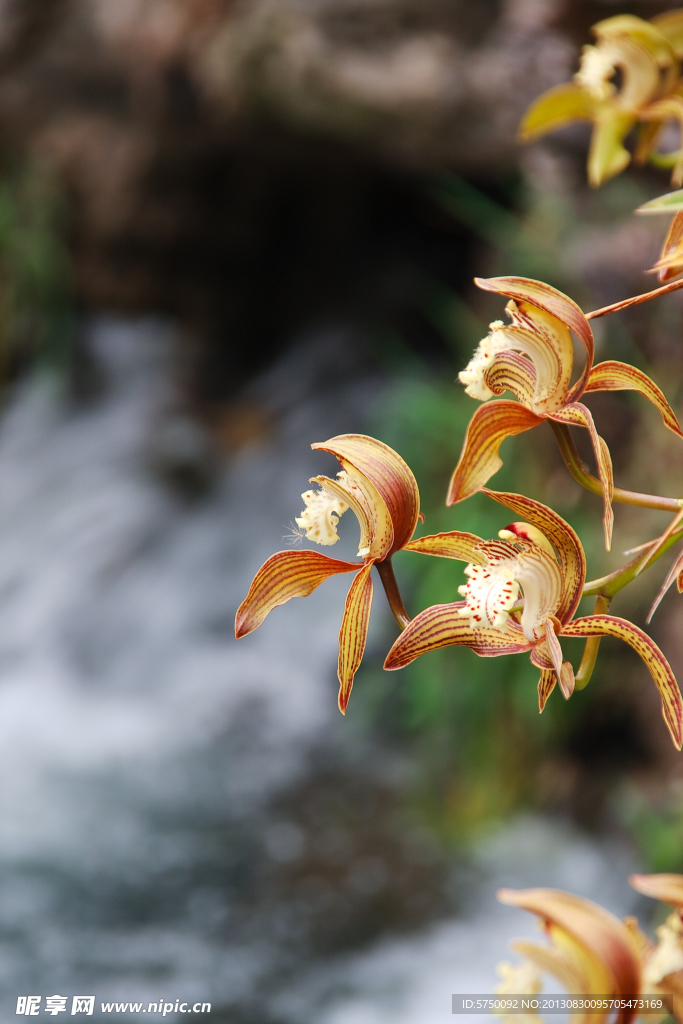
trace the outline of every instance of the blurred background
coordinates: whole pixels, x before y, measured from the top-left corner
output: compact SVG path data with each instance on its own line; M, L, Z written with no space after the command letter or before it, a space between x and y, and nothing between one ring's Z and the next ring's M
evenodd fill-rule
M236 644L233 615L261 561L297 538L293 523L310 475L335 472L335 460L308 447L339 432L369 432L397 449L417 474L429 533L458 528L493 537L511 515L482 496L446 510L444 493L475 404L454 380L504 302L475 290L473 275L515 274L543 278L590 310L648 288L666 224L632 216L633 208L669 188L662 171L632 169L596 192L585 184L588 127L571 128L523 149L514 138L524 108L543 90L571 76L592 22L621 12L650 17L677 4L594 0L2 0L0 11L0 1003L8 1020L20 995L95 993L98 1000L210 1000L213 1020L239 1024L419 1024L450 1020L451 992L490 992L511 935L535 932L521 913L495 905L496 885L556 885L652 923L651 908L627 888L629 870L683 871L683 762L672 748L649 674L629 648L604 640L592 684L566 704L556 691L539 719L535 671L526 657L485 661L453 648L429 655L401 673L382 673L382 660L397 631L377 589L368 649L344 720L336 709L336 640L348 580L329 580L311 599L278 609L256 633ZM623 551L661 532L667 515L617 505L614 553L602 551L601 502L573 484L545 427L506 443L495 485L548 501L581 532L593 579L621 564ZM683 492L683 450L647 403L629 394L589 397L621 486L674 496ZM624 359L651 373L681 413L683 301L675 295L596 323L598 358ZM409 612L455 597L464 577L457 565L401 554L395 563ZM673 589L655 617L651 632L683 678L683 603ZM614 602L613 611L641 625L670 562L666 557ZM355 554L355 522L342 521L339 558ZM565 644L576 666L582 649Z

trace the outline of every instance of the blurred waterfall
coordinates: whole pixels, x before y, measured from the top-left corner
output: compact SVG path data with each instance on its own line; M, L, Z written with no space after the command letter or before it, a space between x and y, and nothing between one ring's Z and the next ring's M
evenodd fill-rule
M450 991L489 991L510 934L533 925L494 904L495 882L566 885L626 910L625 866L617 881L613 856L549 824L527 823L511 838L482 847L470 873L456 879L428 836L406 824L395 798L403 766L377 751L366 751L336 710L336 639L348 579L329 580L311 600L282 607L255 634L237 644L232 633L235 611L256 569L282 542L310 476L333 468L333 460L309 450L309 442L363 428L364 410L383 384L359 367L352 339L333 335L306 342L253 386L251 397L268 405L278 426L266 443L251 446L218 474L209 495L191 502L174 494L151 469L172 400L172 330L156 320L125 323L100 319L89 326L88 344L103 382L102 396L78 409L67 409L48 380L34 378L17 390L0 425L0 1002L3 1019L13 1018L17 995L94 993L99 1000L187 999L213 1002L212 1021L345 1024L412 1024L450 1020ZM349 528L339 545L339 557L353 557L355 536ZM430 925L458 902L463 919ZM376 594L373 629L383 628L383 596ZM415 938L387 939L384 919L397 931Z

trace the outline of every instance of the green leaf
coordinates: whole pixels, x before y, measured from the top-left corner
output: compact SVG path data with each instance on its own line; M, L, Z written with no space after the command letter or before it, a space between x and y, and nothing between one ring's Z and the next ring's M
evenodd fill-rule
M643 214L672 213L683 209L683 189L679 189L656 198L638 207L635 212Z

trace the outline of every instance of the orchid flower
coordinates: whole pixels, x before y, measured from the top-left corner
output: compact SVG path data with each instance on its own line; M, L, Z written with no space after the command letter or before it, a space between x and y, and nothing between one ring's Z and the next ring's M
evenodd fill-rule
M640 893L674 905L676 909L656 931L657 943L653 943L639 930L635 921L627 922L639 942L645 987L651 992L673 993L677 997L683 996L683 874L655 874L651 875L632 875L628 882Z
M243 637L258 627L271 610L295 597L307 596L328 577L343 573L355 573L346 601L339 638L338 678L340 683L339 708L345 714L354 676L362 659L366 641L373 590L370 574L373 565L377 565L389 597L392 585L396 589L390 559L394 552L405 546L412 536L419 517L419 491L411 470L396 452L375 438L348 433L310 447L335 454L343 468L334 479L319 475L309 481L319 485L319 490L307 490L302 496L306 507L296 522L310 541L332 547L338 540L337 527L340 516L351 507L360 525L359 557L362 563L337 560L314 550L280 551L266 561L254 578L247 596L237 611L235 627L236 638Z
M572 995L614 997L639 995L642 991L642 977L637 941L627 926L606 910L591 901L564 891L540 888L524 890L500 889L496 895L500 902L530 911L539 917L550 947L518 939L512 947L526 959L517 969L521 977L533 978L533 970L553 974ZM621 1009L614 1019L611 1007L603 1013L593 1011L573 1013L570 1018L572 1024L602 1024L612 1018L616 1024L628 1024L638 1015L635 1009ZM501 965L505 974L510 972L509 965Z
M538 685L539 709L541 713L557 681L566 700L571 696L575 683L572 665L564 660L558 636L591 637L610 635L624 640L640 655L650 672L661 696L663 716L677 750L683 745L683 704L677 682L664 655L650 637L629 621L605 613L573 618L583 592L586 569L585 555L580 540L569 524L550 508L522 495L484 490L488 496L525 518L523 522L512 523L499 533L499 541L486 541L471 533L453 532L420 538L406 545L407 550L465 561L467 582L458 589L464 600L429 607L411 620L389 651L384 668L398 670L429 651L451 645L469 646L481 658L528 652L534 665L541 670Z
M601 21L592 27L597 45L584 46L579 70L571 83L556 86L540 96L528 110L520 126L521 140L530 141L577 120L591 121L593 128L588 160L588 179L595 187L621 172L632 159L623 143L630 130L639 123L643 126L634 158L641 163L647 159L673 167L672 179L675 184L683 184L683 148L674 154L659 155L654 148L663 125L673 119L683 124L683 98L679 77L679 60L683 55L683 11L672 11L648 21L629 15L621 15ZM618 71L621 79L619 87L614 80Z
M450 481L447 505L459 502L477 492L502 465L498 452L503 440L550 420L566 426L582 426L589 431L603 492L605 545L611 547L613 480L611 458L604 440L598 435L591 412L580 400L584 394L595 391L637 390L659 409L666 427L683 437L677 420L660 389L643 372L627 364L612 360L593 365L594 343L589 322L575 301L545 283L523 278L474 279L480 288L501 294L510 299L506 308L511 323L492 322L488 337L481 341L468 366L459 375L467 394L483 403L471 418L460 458ZM587 361L579 378L572 386L573 346L570 330L574 332L584 346ZM517 399L488 402L508 389Z

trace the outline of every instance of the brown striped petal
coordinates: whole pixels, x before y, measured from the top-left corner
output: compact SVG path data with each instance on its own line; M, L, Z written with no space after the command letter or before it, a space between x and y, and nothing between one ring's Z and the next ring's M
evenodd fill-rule
M567 405L563 409L552 415L552 419L562 423L585 427L589 431L596 461L599 476L603 489L604 510L603 515L603 524L606 550L610 551L614 519L612 507L613 487L613 478L611 457L605 441L598 435L590 410L581 403L574 402Z
M405 545L404 550L408 550L435 556L451 558L475 564L485 564L486 558L480 547L485 542L474 534L463 532L453 531L422 537Z
M358 571L359 564L333 559L316 551L303 550L299 551L281 551L270 557L259 570L252 583L247 596L238 609L235 624L235 634L237 638L243 637L257 628L274 608L287 602L292 598L307 596L324 580L335 574Z
M338 435L325 442L313 444L311 448L332 452L347 470L352 467L368 480L380 495L389 512L393 526L393 539L382 554L372 552L373 557L382 558L401 548L410 540L417 524L419 513L419 492L414 475L402 458L392 449L377 439L359 434Z
M683 874L662 873L660 874L645 875L635 874L629 877L629 883L635 890L643 894L678 907L683 907Z
M372 600L373 588L371 577L372 562L368 562L357 574L348 593L339 636L338 676L340 684L338 700L340 711L345 714L355 674L360 665L365 648Z
M511 624L506 631L486 627L471 629L468 620L458 615L458 610L466 605L464 601L452 603L432 606L417 615L400 635L387 655L384 668L390 670L400 669L422 654L450 645L461 645L469 647L482 657L495 657L527 651L530 646L520 629Z
M553 669L542 668L537 687L538 692L539 714L543 712L546 703L556 684L557 678Z
M580 379L573 387L571 393L571 400L575 400L581 395L592 366L594 354L594 342L591 327L579 306L570 298L558 290L540 281L518 277L501 277L488 279L475 278L475 283L482 289L500 294L519 302L527 302L544 310L561 321L574 332L583 344L586 351L586 365Z
M482 492L521 516L536 527L551 541L557 556L563 580L563 592L556 615L563 622L568 621L574 614L581 598L586 575L586 561L582 545L577 535L570 525L548 506L525 496L509 492L497 492L483 487Z
M500 446L505 439L525 431L541 423L544 420L519 403L505 400L484 403L476 410L468 426L461 455L450 482L446 502L449 506L470 497L483 487L489 479L503 464L498 454Z
M537 915L545 924L547 932L557 953L568 969L567 976L581 977L582 993L619 996L639 994L641 987L641 972L636 945L628 929L619 919L593 902L570 893L549 889L509 890L498 890L497 897L501 902L527 910ZM628 1024L636 1015L636 1010L624 1009L616 1019L620 1024Z
M683 703L677 682L670 666L664 655L652 639L638 627L629 621L609 615L593 615L577 619L564 625L560 636L595 636L610 635L621 639L632 647L645 663L659 691L662 703L662 714L676 748L680 750L683 745Z
M665 426L683 438L683 434L676 416L659 387L644 373L633 366L617 361L606 361L593 366L585 392L601 391L635 390L644 395L659 411Z
M513 351L503 351L496 354L494 361L486 370L484 374L484 379L487 386L497 396L507 390L511 392L519 402L528 407L532 405L536 388L536 371L532 362L528 359Z

